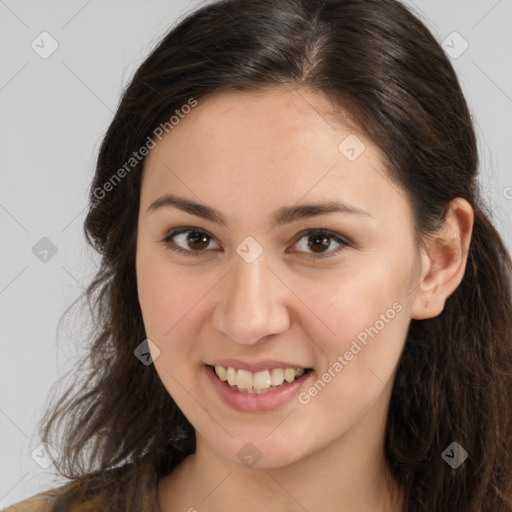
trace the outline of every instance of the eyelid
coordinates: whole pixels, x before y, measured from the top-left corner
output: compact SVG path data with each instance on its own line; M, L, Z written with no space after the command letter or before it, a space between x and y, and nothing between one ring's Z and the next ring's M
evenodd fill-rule
M186 250L179 247L169 247L173 238L182 234L195 231L206 234L211 240L215 240L214 236L206 230L195 226L182 226L184 227L174 228L167 232L165 236L161 241L164 245L175 252L193 255L199 254L208 252L206 250L198 251L190 250Z
M339 246L324 253L318 253L299 251L291 251L299 254L303 254L315 260L328 258L337 254L348 248L354 247L354 243L346 237L336 232L326 228L310 228L301 231L294 236L292 240L294 246L303 238L307 235L313 236L317 234L324 235L339 244ZM175 252L191 256L198 256L208 252L212 249L196 250L187 250L180 247L170 247L173 238L181 234L194 231L205 234L212 240L216 240L214 236L207 230L194 226L182 226L184 227L174 228L167 232L165 236L161 241L167 248ZM290 252L287 248L286 253Z
M324 253L320 253L297 251L291 251L299 254L303 254L314 260L319 260L337 256L348 248L354 247L354 244L347 238L336 232L326 228L308 228L296 234L293 239L293 245L295 245L303 238L308 235L310 236L319 235L324 235L339 244L339 246ZM287 248L286 252L290 252Z

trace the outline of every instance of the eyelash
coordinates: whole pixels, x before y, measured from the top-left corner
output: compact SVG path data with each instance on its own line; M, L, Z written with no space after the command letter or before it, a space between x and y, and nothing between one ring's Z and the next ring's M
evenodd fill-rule
M332 231L324 229L313 229L299 234L294 243L294 245L304 238L309 236L320 235L324 235L329 238L340 244L340 247L322 254L306 253L306 254L313 259L322 259L331 257L338 254L351 245L348 241ZM178 228L170 231L161 242L169 249L175 252L189 256L199 256L205 253L207 249L200 251L186 250L179 247L172 247L171 244L173 238L184 233L197 232L201 234L205 234L212 239L213 238L208 232L198 228L192 227L186 228Z

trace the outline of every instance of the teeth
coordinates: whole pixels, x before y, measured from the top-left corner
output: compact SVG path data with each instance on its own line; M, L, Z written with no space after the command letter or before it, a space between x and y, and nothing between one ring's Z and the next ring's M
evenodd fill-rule
M266 371L255 372L253 378L253 387L258 390L269 389L271 384L271 379L269 371L265 370Z
M244 370L241 369L237 371L236 382L236 384L239 389L248 389L253 387L253 375L251 372Z
M295 378L295 370L291 369L286 369L284 372L284 379L289 383L291 383Z
M280 368L274 368L276 369L272 369L271 376L271 382L272 386L276 386L281 385L284 381L284 370Z
M228 367L226 373L228 383L232 386L236 385L237 372L234 368L230 367ZM215 367L217 373L217 367Z
M225 381L227 380L227 373L226 368L218 366L220 367L216 367L216 373L220 380Z
M227 381L231 387L247 393L255 393L259 394L274 390L276 388L286 383L290 383L304 374L305 370L302 368L297 369L289 368L275 368L254 373L246 370L229 367L215 366L215 372L221 381Z

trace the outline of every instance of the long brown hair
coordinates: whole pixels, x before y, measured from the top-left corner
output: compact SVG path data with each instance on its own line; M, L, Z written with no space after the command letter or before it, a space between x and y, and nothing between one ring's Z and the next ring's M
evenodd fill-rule
M227 0L210 3L186 17L163 38L132 77L100 147L84 231L88 241L101 255L101 267L84 294L94 311L92 342L83 365L85 374L45 416L41 429L42 438L56 446L61 456L56 463L60 472L77 482L56 502L55 511L71 501L71 495L102 503L107 511L127 499L124 493L151 471L157 477L168 473L195 448L194 431L162 384L153 365L145 366L134 355L135 348L146 338L137 296L135 258L142 159L132 162L133 153L156 137L155 130L161 125L170 130L169 118L186 104L226 90L258 91L283 86L299 86L323 94L348 113L361 132L375 142L387 157L388 174L406 194L411 203L418 237L432 233L444 218L449 202L460 196L474 207L475 219L467 267L462 283L447 301L442 315L425 321L412 320L393 389L386 430L385 451L389 465L405 493L407 511L503 512L512 510L512 348L511 259L499 235L491 223L477 186L478 153L472 120L454 69L433 35L403 4L395 0ZM468 459L454 470L441 455L455 441L468 452ZM134 501L131 510L143 510Z

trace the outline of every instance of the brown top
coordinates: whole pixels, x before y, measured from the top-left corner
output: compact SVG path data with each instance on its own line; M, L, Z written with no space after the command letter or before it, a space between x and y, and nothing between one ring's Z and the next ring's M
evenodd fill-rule
M158 484L159 478L153 468L149 466L140 466L126 465L111 470L98 476L87 476L78 481L71 482L40 493L0 511L1 512L53 512L55 504L58 511L69 510L76 512L96 512L100 510L104 512L161 512L158 500Z
M59 487L33 496L25 500L10 506L6 509L2 509L2 512L48 512L52 509L48 506L53 502L55 497L60 494Z

